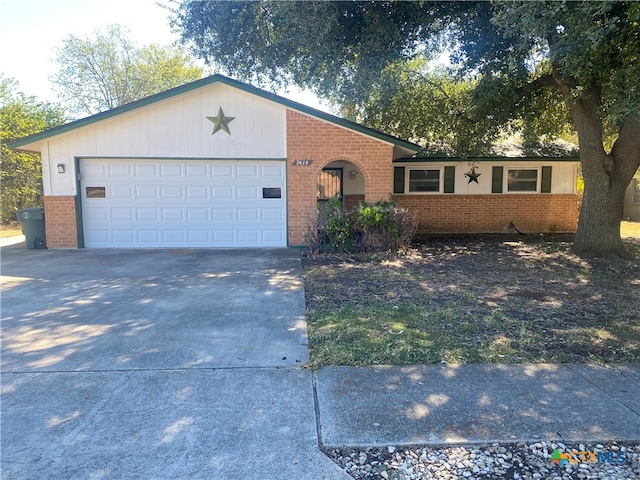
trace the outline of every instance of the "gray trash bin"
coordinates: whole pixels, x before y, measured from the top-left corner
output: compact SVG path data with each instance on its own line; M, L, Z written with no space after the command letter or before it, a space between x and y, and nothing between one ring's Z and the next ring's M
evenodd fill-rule
M46 248L45 231L44 208L40 207L33 207L19 210L16 215L26 239L27 249L42 249Z

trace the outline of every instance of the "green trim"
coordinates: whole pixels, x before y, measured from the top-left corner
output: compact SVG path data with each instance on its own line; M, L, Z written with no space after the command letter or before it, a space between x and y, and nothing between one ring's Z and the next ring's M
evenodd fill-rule
M541 170L541 193L551 193L552 177L552 166L543 166Z
M76 196L75 200L76 212L76 218L77 238L78 248L85 248L83 223L82 204L81 177L80 174L80 157L74 157L74 161L76 176Z
M496 194L503 193L503 185L504 171L504 167L500 166L494 166L492 169L492 186L491 193Z
M155 156L119 155L115 156L107 155L83 155L75 157L81 160L100 159L111 160L157 160L162 161L166 160L175 161L275 161L282 161L286 162L288 158L268 158L254 157L250 158L246 157L239 158L233 157L196 157L180 156L176 157L162 156Z
M285 190L286 194L285 205L285 246L289 248L289 197L288 180L289 176L288 175L288 171L289 167L288 162L285 162Z
M491 162L511 162L515 163L520 162L580 162L580 157L516 157L496 156L494 157L470 157L466 159L462 159L459 157L405 157L393 160L393 163L441 163Z
M455 193L455 166L444 166L444 180L443 193Z
M219 74L211 76L165 91L119 107L57 127L6 143L10 149L17 149L23 146L62 134L144 107L217 83L221 83L282 105L286 107L349 129L412 151L417 152L423 150L421 146L327 113L227 77Z
M578 162L580 161L579 157L505 157L499 156L501 157L487 157L463 159L452 157L405 157L393 160L393 163L437 163L441 164L448 163L488 162L511 162L515 163L524 162L535 162L539 163L544 162Z

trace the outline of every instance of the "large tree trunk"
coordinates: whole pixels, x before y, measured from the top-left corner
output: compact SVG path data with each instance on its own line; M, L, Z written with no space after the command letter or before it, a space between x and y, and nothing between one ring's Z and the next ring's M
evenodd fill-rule
M611 152L608 155L603 146L603 125L599 113L602 106L599 91L588 91L579 98L567 98L567 103L573 115L579 137L580 155L585 186L578 227L573 247L574 252L584 257L625 257L626 253L620 234L620 223L622 216L625 191L640 163L640 120L633 115L624 119L619 131L618 137Z
M582 169L584 180L584 192L578 226L573 246L573 251L583 257L591 257L600 256L609 257L613 256L622 257L626 255L624 246L620 234L620 223L622 216L624 196L626 186L621 186L621 181L613 181L603 172L597 172L604 162L602 158L590 158L581 152Z

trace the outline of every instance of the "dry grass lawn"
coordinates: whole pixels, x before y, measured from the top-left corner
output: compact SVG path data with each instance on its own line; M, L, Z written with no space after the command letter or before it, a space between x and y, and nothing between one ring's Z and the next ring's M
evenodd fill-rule
M434 236L422 238L412 251L400 256L369 254L341 256L327 254L305 258L303 262L309 330L311 366L336 365L414 364L448 362L535 362L583 362L600 363L640 361L640 234L635 234L636 223L625 227L625 243L631 256L628 260L613 262L598 259L583 260L570 252L573 235L498 235Z
M22 235L22 231L18 223L12 223L10 224L4 224L0 225L0 238L5 238L20 235Z

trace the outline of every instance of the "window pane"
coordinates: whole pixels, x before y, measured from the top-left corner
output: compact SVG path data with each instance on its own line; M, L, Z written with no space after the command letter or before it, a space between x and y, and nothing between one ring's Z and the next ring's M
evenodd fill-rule
M330 198L335 198L342 199L342 176L343 172L342 168L325 168L320 172L317 187L317 196L318 200L326 200Z
M513 192L537 192L537 180L538 170L508 170L508 191Z
M106 198L106 187L89 187L87 186L85 190L87 199L92 198Z
M269 198L281 198L281 188L279 187L263 187L262 190L262 197L266 199Z
M439 192L440 178L440 170L410 170L409 175L409 192Z

